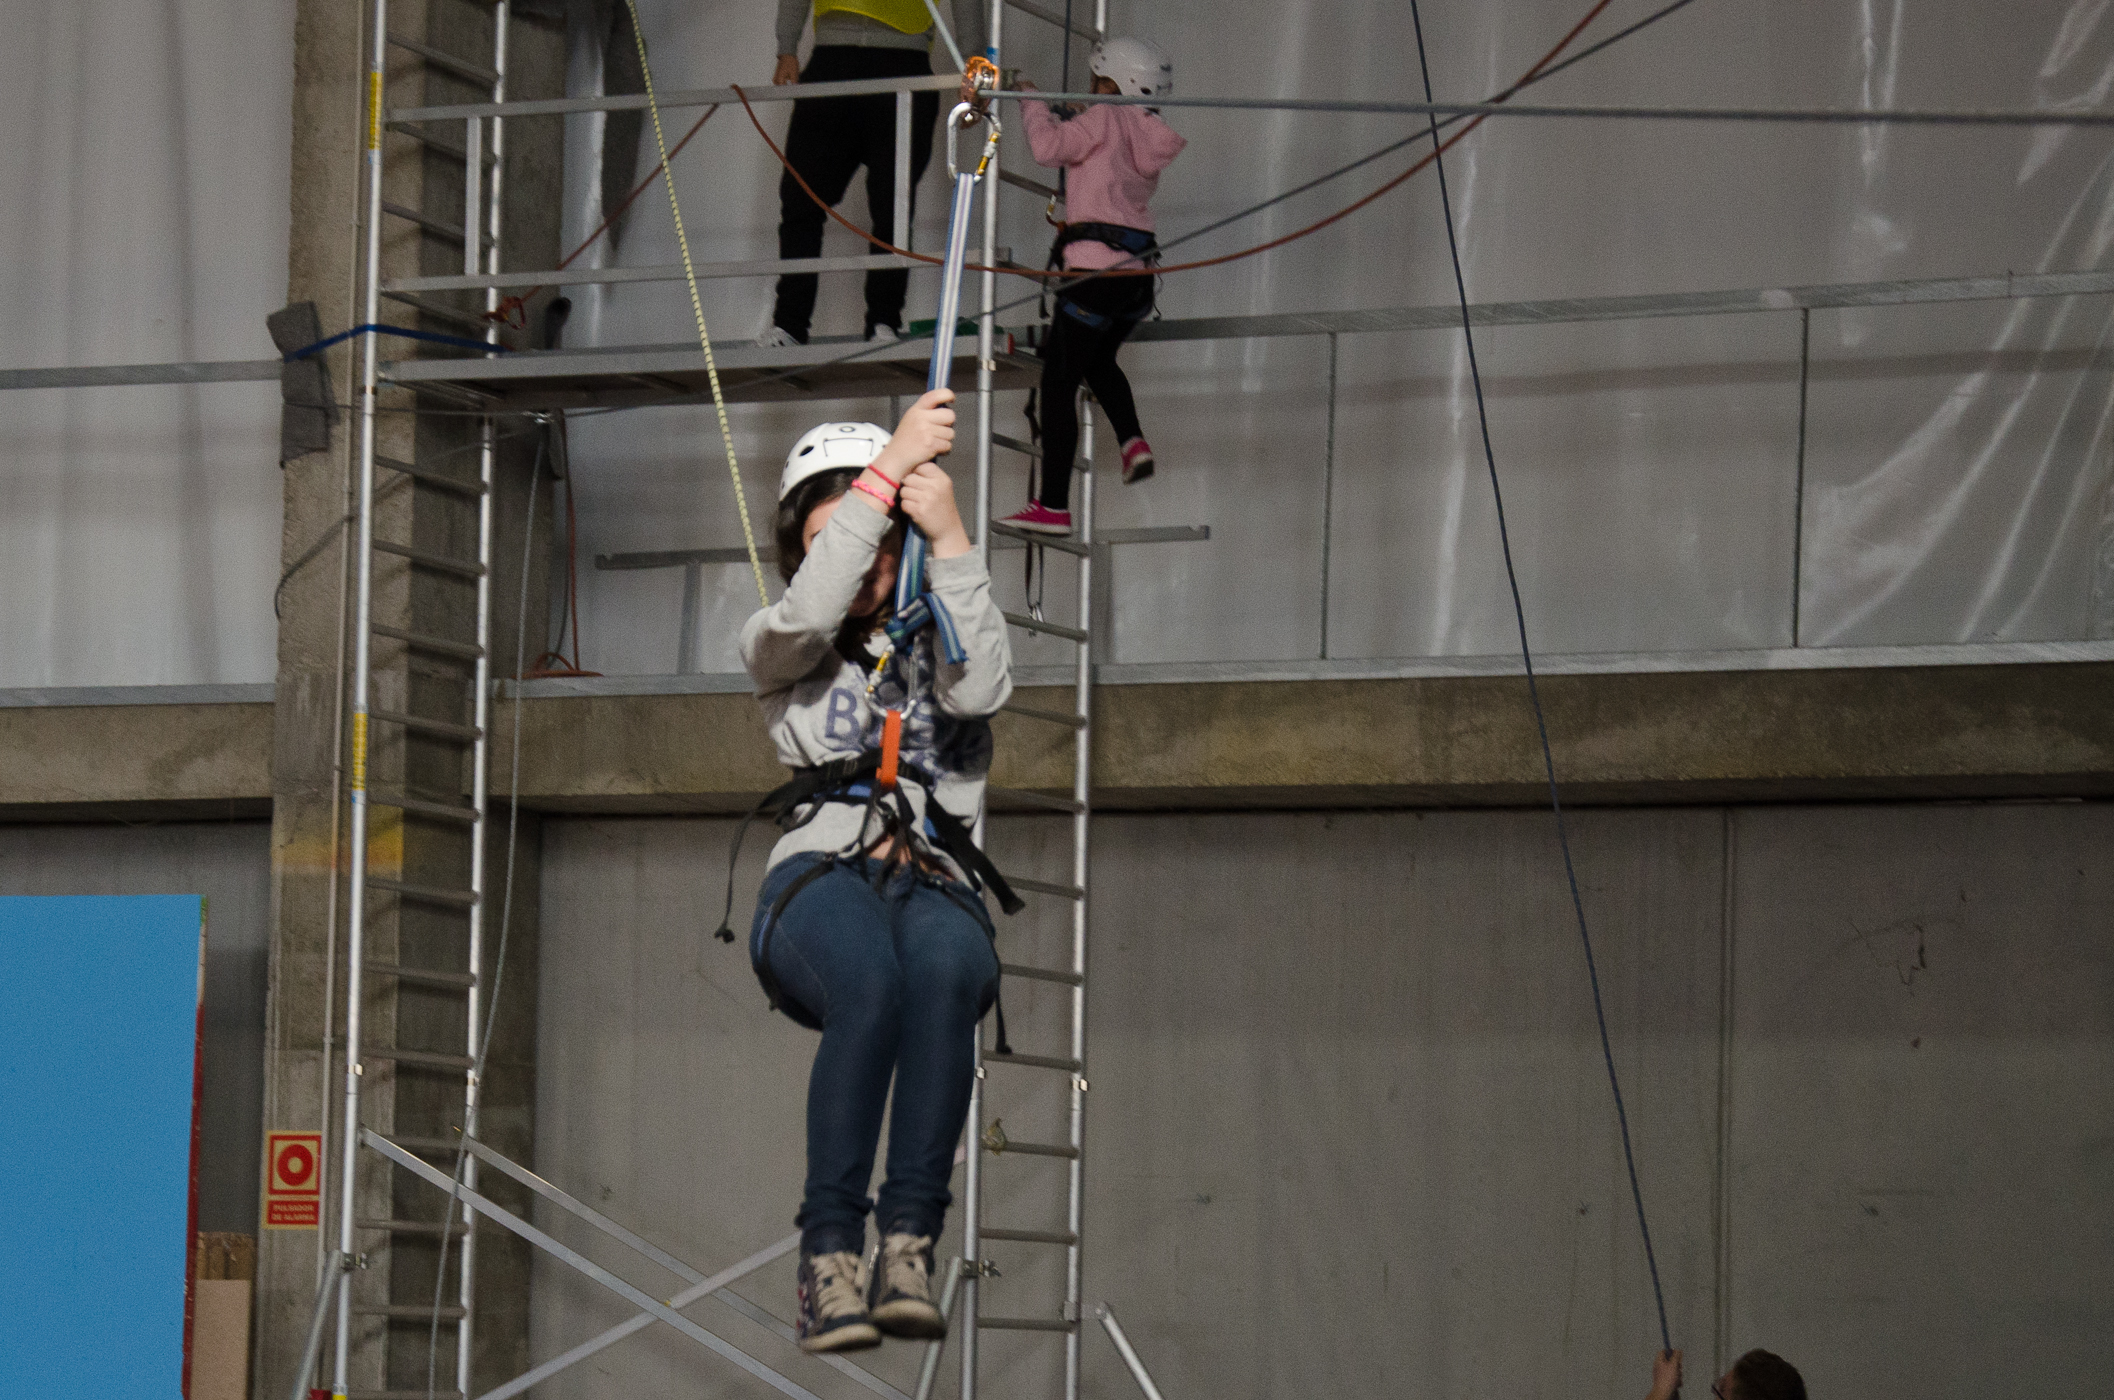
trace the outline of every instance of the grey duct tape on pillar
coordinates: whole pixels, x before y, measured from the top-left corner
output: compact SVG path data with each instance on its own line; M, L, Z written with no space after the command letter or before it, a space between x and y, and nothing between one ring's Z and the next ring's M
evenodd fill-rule
M280 465L305 455L329 449L331 430L338 420L338 409L332 393L326 356L320 354L283 363L280 374L282 409L280 435ZM267 328L282 357L314 345L324 338L315 302L296 302L267 316Z

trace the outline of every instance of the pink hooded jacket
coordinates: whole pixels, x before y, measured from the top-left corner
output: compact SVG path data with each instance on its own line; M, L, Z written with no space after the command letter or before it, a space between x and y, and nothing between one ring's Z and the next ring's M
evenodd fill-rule
M1186 140L1143 106L1095 104L1068 121L1059 121L1042 101L1022 101L1021 106L1031 153L1038 164L1068 170L1066 212L1071 222L1100 222L1147 230L1156 228L1148 206L1161 174L1186 145ZM1098 270L1125 260L1123 253L1095 240L1079 240L1065 249L1065 266Z

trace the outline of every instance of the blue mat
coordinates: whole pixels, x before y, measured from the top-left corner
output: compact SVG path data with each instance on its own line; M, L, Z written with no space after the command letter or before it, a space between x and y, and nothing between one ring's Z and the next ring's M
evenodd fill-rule
M0 1372L0 1396L60 1400L179 1396L182 1375L186 1276L189 1256L193 1099L204 909L200 896L0 897L0 1184L6 1192L0 1227L0 1331L15 1341Z

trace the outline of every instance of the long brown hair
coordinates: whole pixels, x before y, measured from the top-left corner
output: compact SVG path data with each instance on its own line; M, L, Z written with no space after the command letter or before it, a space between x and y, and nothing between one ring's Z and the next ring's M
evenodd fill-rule
M791 582L806 554L805 531L808 518L817 507L845 496L864 468L845 468L818 473L799 483L780 504L773 526L779 570L784 581Z

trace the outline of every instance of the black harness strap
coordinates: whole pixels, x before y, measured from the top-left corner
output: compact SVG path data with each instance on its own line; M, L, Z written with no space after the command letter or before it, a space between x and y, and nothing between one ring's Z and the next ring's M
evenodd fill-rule
M862 754L795 771L792 779L764 796L741 820L730 853L726 900L722 922L715 935L722 942L732 942L731 917L735 868L749 827L758 816L767 815L779 822L786 813L831 791L844 789L863 777L869 777L878 771L881 755L877 749Z
M926 794L925 817L938 844L979 892L988 888L1006 915L1017 914L1026 906L985 852L978 846L968 825L938 802L935 779L911 764L899 767L897 789L885 792L874 781L883 757L878 749L795 771L792 779L764 796L743 818L731 847L724 916L715 936L724 943L734 941L731 923L735 871L747 831L757 816L768 815L789 832L812 820L826 803L865 806L869 815L881 811L886 830L900 835L915 848L927 846L901 784L914 781ZM844 861L857 858L869 822L862 822L860 837L849 850L827 854L788 886L772 904L759 940L754 967L772 1010L783 1010L779 985L770 967L769 944L781 917L797 895ZM997 1009L998 1052L1009 1053L1001 1004ZM806 816L788 825L787 816L803 805L812 805ZM995 931L980 910L974 912L995 941Z

